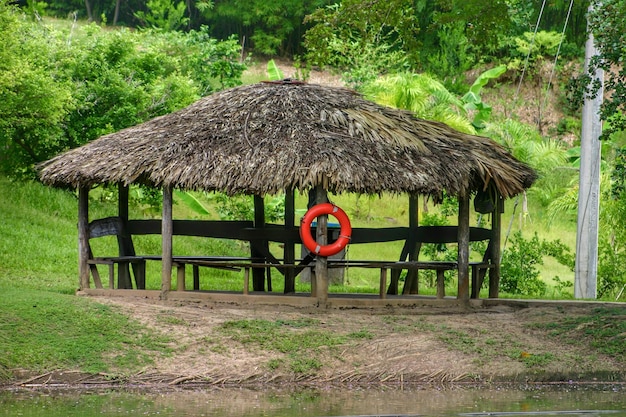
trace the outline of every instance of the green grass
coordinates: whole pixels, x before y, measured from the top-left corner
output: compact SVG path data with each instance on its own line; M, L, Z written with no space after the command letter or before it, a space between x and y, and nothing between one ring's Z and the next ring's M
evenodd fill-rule
M244 345L259 347L264 350L276 352L284 355L283 359L271 359L267 364L269 369L274 370L284 367L295 374L311 374L323 367L323 355L331 351L333 347L361 340L374 338L374 334L368 330L345 333L330 331L318 320L305 318L296 320L271 320L248 319L229 321L222 323L219 332Z
M626 309L622 308L597 308L589 315L572 316L564 315L561 319L556 322L548 324L535 324L534 327L538 328L551 330L550 334L562 341L571 344L589 343L594 348L600 352L616 358L623 361L626 360Z
M99 304L89 300L72 296L16 288L4 289L0 292L0 352L0 368L9 369L26 369L41 372L56 369L78 369L89 372L135 372L145 365L151 363L153 356L169 354L168 339L147 330L113 307Z

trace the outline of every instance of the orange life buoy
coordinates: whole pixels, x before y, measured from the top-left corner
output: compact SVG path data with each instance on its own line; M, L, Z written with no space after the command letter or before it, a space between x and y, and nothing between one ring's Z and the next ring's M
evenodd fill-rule
M314 254L326 257L339 253L350 241L352 229L348 216L342 209L330 203L322 203L311 207L302 218L299 232L303 245ZM340 226L339 238L334 242L330 244L322 246L316 242L311 233L311 225L313 220L319 216L327 214L334 216L339 222Z

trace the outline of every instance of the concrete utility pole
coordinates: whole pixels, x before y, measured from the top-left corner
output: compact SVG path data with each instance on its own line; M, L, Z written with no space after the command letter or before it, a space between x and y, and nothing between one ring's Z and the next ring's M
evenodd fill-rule
M600 191L600 137L602 128L599 113L603 98L603 71L599 69L591 76L601 81L601 87L594 98L585 98L582 113L581 150L580 165L576 255L574 297L579 298L595 299L597 295L598 230ZM585 62L585 72L587 72L591 58L597 54L593 36L589 28L590 35L586 43ZM590 5L589 11L593 10Z

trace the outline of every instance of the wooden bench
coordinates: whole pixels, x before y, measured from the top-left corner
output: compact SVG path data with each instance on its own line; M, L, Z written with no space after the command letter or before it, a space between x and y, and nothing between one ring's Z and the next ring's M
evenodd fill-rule
M397 294L399 277L402 270L406 270L417 279L417 270L435 270L437 277L437 297L445 297L445 271L459 269L456 261L418 261L421 245L425 243L455 243L457 239L457 226L421 226L416 227L370 228L353 228L352 244L379 242L405 241L400 260L396 262L378 261L341 261L329 260L329 268L348 267L375 268L381 269L381 285L387 286L387 272L391 269L391 279L386 294ZM132 271L135 289L145 289L146 260L163 261L160 255L136 255L132 239L133 235L161 234L161 224L160 220L135 220L125 221L118 216L92 221L89 225L89 239L105 236L116 236L119 248L118 256L94 257L90 245L88 264L97 288L103 288L96 265L102 264L109 265L109 287L114 289L115 265L119 267L117 288L133 288ZM304 260L289 259L281 260L274 257L267 248L257 245L256 257L199 256L174 256L172 266L177 268L175 289L185 290L185 280L186 264L193 267L193 290L200 290L199 268L204 267L233 270L244 270L244 292L248 291L247 284L250 270L275 268L285 276L285 285L287 289L287 278L293 279L303 269L313 267L312 256ZM177 236L192 236L235 239L252 242L266 241L299 243L298 228L275 225L266 225L262 228L254 228L251 221L215 221L173 220L173 234ZM491 252L489 245L481 262L470 262L471 272L471 298L477 298L486 272L496 265L488 258ZM472 227L470 231L470 242L489 240L491 245L492 230ZM408 284L408 276L403 290L404 294L414 293ZM271 278L268 272L268 288L271 292Z
M387 280L388 270L394 271L409 270L415 271L424 270L432 270L436 271L437 277L437 298L441 299L445 297L445 280L444 271L458 270L458 262L452 261L406 261L392 262L378 261L354 260L348 261L332 260L328 260L328 268L367 268L380 269L379 296L384 299L388 293L387 286ZM482 262L470 262L472 286L472 298L476 298L481 284L480 277L481 273L493 267L493 264Z
M132 289L134 277L134 288L145 289L146 261L162 261L161 255L136 255L132 235L143 235L160 234L161 230L160 222L155 220L133 220L126 222L121 217L109 217L92 221L89 225L89 239L107 236L115 236L118 242L119 252L118 256L110 256L94 257L90 243L88 263L96 288L104 288L96 265L108 265L109 288L115 288L115 266L119 267L117 289ZM185 290L186 265L192 265L193 289L200 290L200 281L199 268L204 267L237 271L244 270L244 292L248 293L249 274L250 270L274 267L280 270L291 269L299 270L311 266L294 264L282 266L279 259L264 257L199 256L172 256L172 266L176 268L176 290ZM250 233L252 222L248 221L200 221L174 220L174 236L192 236L239 239L246 240L251 239ZM271 292L271 280L268 273L268 288Z

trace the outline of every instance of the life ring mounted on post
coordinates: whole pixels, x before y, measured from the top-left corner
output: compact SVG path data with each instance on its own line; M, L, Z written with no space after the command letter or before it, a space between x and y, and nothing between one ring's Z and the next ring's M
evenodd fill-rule
M302 218L299 232L303 245L311 252L317 255L326 257L334 255L340 252L349 242L351 238L351 234L352 230L350 221L345 211L331 203L322 203L311 207ZM334 216L339 221L340 227L339 238L334 242L330 244L322 246L317 243L311 232L311 226L314 219L321 215L330 215Z

